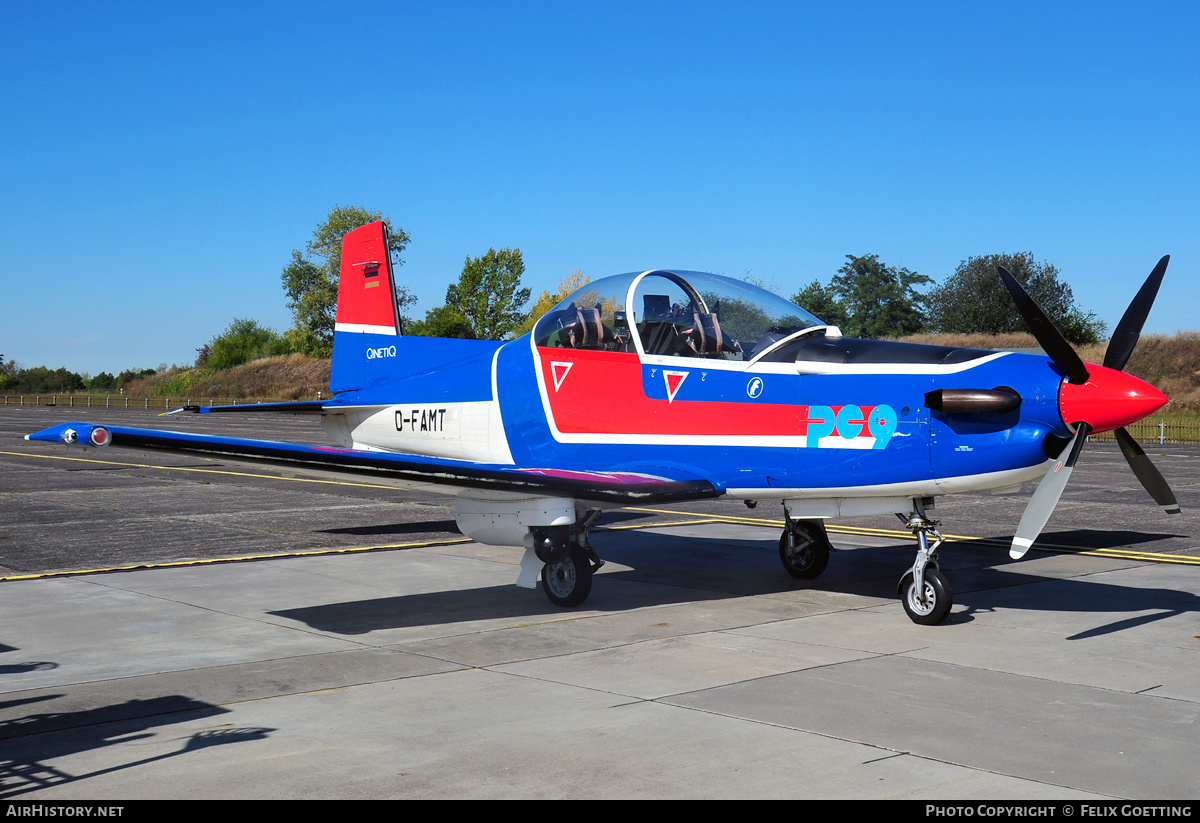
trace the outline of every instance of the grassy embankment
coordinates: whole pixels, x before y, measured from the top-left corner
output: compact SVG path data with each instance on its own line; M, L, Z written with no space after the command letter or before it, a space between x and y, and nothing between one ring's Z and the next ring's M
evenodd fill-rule
M330 361L293 354L256 360L236 368L219 371L198 368L174 369L128 383L124 392L131 396L207 398L273 400L311 400L329 396Z

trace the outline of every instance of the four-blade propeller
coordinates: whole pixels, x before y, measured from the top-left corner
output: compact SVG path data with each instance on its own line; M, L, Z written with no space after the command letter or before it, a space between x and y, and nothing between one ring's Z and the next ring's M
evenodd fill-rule
M1170 255L1160 260L1127 309L1110 340L1102 366L1084 363L1068 342L1013 276L1003 267L998 267L999 274L1035 338L1067 380L1060 390L1059 406L1064 421L1076 430L1073 438L1036 489L1022 517L1011 547L1010 556L1017 560L1023 556L1037 538L1053 512L1089 434L1113 430L1122 452L1139 481L1168 514L1180 514L1181 510L1166 481L1124 426L1142 418L1167 402L1167 398L1151 386L1122 371L1133 351L1162 281Z

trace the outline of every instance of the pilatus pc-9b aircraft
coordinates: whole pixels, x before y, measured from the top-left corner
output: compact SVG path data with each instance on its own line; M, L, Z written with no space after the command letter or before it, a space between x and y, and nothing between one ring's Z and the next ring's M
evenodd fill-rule
M927 513L937 495L985 490L1004 491L1041 479L1015 534L1010 554L1018 558L1031 546L1052 513L1089 433L1113 430L1138 479L1165 510L1179 512L1169 487L1124 427L1168 402L1157 389L1121 371L1135 346L1167 265L1164 256L1128 309L1111 340L1103 365L1085 364L1008 272L999 273L1047 356L847 338L790 302L739 280L688 271L653 270L610 277L586 284L543 316L529 335L506 342L426 338L400 334L384 225L374 222L344 237L329 401L187 408L197 413L263 411L317 414L336 446L309 446L73 422L28 435L28 439L181 451L243 462L266 462L306 473L367 476L377 483L434 488L454 495L456 523L465 535L484 544L525 546L518 585L534 588L538 577L549 600L566 608L584 603L601 560L588 542L589 529L608 507L724 497L742 501L780 500L787 519L778 550L785 569L797 578L816 578L828 563L830 547L824 519L897 512L918 540L917 558L898 586L906 611L917 623L938 624L950 611L953 591L936 563L941 537Z

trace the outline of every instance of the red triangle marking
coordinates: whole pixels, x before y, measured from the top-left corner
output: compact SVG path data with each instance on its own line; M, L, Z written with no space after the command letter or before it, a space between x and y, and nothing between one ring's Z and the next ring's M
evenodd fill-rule
M564 380L574 363L572 362L551 361L551 367L555 391L558 392Z
M689 372L668 371L664 370L663 374L664 376L669 402L672 402L684 380L688 376Z

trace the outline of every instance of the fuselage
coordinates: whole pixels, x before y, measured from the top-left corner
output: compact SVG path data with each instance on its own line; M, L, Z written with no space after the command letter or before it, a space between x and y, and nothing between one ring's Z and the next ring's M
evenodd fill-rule
M745 285L710 275L649 272L596 281L549 312L528 336L504 343L365 334L363 388L338 395L343 414L326 415L326 428L340 445L554 470L652 471L656 466L709 479L728 495L745 498L904 497L1014 487L1040 476L1071 433L1058 410L1062 376L1044 355L848 339L808 315L793 327L766 326L782 308L751 309ZM999 389L1019 395L1018 407L1004 411L944 412L930 407L926 398L938 389ZM717 297L712 290L737 283L737 295Z

